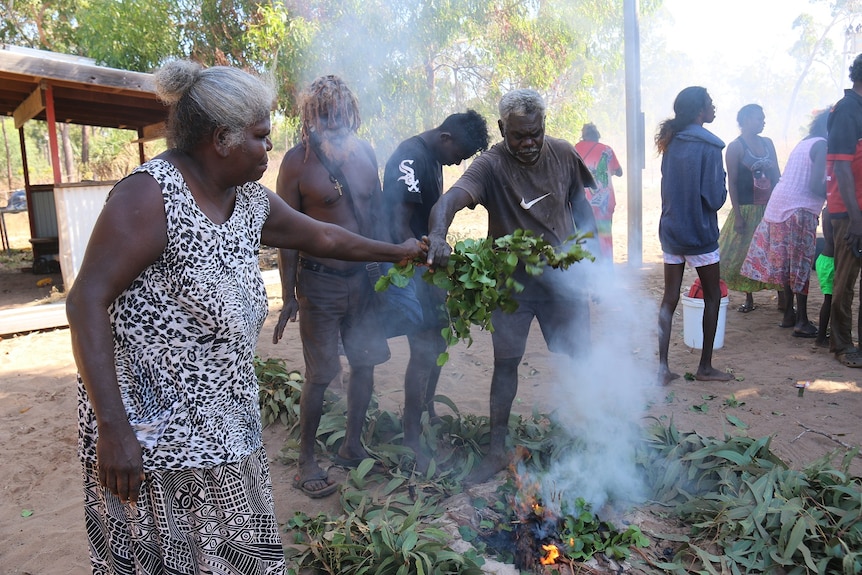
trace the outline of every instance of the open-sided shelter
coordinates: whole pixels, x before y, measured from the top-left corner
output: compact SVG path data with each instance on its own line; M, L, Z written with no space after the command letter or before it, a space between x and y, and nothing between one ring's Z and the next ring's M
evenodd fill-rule
M90 59L44 51L4 45L0 48L0 114L12 116L19 134L29 212L29 219L34 261L56 258L60 263L66 289L70 288L78 269L93 226L109 190L115 182L63 182L60 169L59 150L56 126L57 122L131 130L130 141L137 142L141 161L145 161L143 143L163 136L168 110L155 96L151 74L141 73L98 66ZM30 120L41 120L47 122L53 182L32 182L29 173L23 127Z

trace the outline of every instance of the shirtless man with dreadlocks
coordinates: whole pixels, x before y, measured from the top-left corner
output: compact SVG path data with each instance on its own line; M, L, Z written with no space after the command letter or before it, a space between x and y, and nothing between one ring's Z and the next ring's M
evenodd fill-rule
M340 466L355 467L369 455L361 442L361 432L372 392L374 366L389 360L390 354L385 335L373 307L373 288L363 263L317 258L295 250L281 250L278 255L284 305L273 334L274 344L281 339L287 321L296 321L298 311L306 372L301 394L299 470L293 485L314 499L332 494L338 487L315 460L316 436L321 417L325 390L340 370L339 336L350 366L346 435L333 461ZM356 131L361 123L357 100L338 76L328 75L317 78L300 98L302 142L287 152L281 164L277 181L277 193L292 207L315 219L335 224L366 237L380 239L387 236L379 231L382 205L382 194L375 154L368 143L357 138Z

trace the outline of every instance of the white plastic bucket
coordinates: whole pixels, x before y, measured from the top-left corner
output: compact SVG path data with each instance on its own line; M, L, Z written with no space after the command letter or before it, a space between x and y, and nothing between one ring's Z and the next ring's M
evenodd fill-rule
M699 298L692 298L685 295L681 295L683 306L683 316L684 324L683 335L685 344L691 348L702 349L703 345L703 323L704 300ZM723 297L720 301L718 320L713 349L718 349L723 347L726 322L727 309L729 301L729 297Z

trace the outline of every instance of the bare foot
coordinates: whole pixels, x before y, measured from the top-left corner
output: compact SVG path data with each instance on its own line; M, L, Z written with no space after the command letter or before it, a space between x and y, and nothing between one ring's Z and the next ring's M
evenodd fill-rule
M506 468L508 464L508 458L504 455L498 455L489 453L482 461L462 482L466 485L471 485L485 482L498 473Z
M720 371L712 367L704 369L699 369L695 375L695 379L699 381L728 381L734 378L733 374Z
M362 446L358 449L350 450L346 446L342 445L340 449L338 450L337 455L341 460L360 461L372 457Z
M415 458L415 464L414 471L419 474L425 476L428 472L431 460L428 456L420 452L417 452Z
M430 457L424 453L424 452L417 443L405 443L404 445L412 450L413 454L414 470L417 473L425 475L430 464Z
M664 367L659 370L658 375L658 383L663 386L669 385L673 381L679 378L679 374L673 373L668 368Z

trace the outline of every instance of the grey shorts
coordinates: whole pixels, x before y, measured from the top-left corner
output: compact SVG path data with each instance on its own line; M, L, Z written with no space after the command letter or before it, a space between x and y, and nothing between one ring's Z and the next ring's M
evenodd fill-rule
M492 339L495 359L520 359L524 353L533 317L537 319L545 341L550 351L575 357L588 351L590 339L590 317L589 304L586 298L548 298L543 300L531 299L519 300L519 308L511 314L496 309L491 317L494 328Z
M374 305L374 292L364 267L360 265L355 274L346 276L300 268L297 283L300 331L306 368L306 380L313 383L326 385L336 376L340 368L338 345L340 336L350 366L362 367L375 366L388 360L390 356L388 345Z
M445 310L445 306L447 291L439 288L432 284L425 281L417 270L414 280L417 298L422 306L423 321L420 330L428 330L432 329L441 330L448 325L447 314Z

